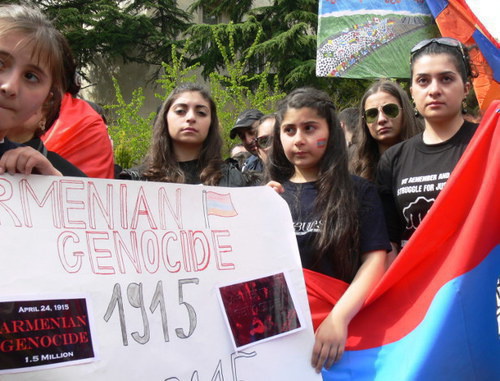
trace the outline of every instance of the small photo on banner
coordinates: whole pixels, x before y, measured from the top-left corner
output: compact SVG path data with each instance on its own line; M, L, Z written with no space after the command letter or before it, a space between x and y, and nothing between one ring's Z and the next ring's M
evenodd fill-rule
M219 292L220 300L235 348L240 350L252 345L280 337L297 331L303 328L298 310L294 301L284 273L279 273L273 275L220 287Z
M87 304L87 298L19 300L0 301L0 374L32 371L33 369L50 368L73 365L86 362L95 361L96 357L91 329L91 321Z
M409 78L409 64L410 50L419 41L440 35L431 13L424 0L321 0L319 7L317 58L316 67L316 76L321 77L367 78Z

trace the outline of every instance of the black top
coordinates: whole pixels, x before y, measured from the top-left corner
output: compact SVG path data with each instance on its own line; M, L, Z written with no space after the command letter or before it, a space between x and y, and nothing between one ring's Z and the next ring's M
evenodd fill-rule
M11 141L6 138L3 139L5 140L1 143L0 144L0 157L2 157L2 156L6 151L17 148L22 146L22 144L15 143Z
M34 138L29 141L24 143L24 145L29 146L37 150L42 153L57 170L61 172L63 176L86 177L88 176L82 171L74 165L56 153L52 151L48 151L43 143L40 138Z
M328 258L324 255L319 264L315 265L314 244L317 235L320 231L321 224L320 215L314 209L315 201L318 193L315 182L297 183L287 181L282 184L286 192L281 194L289 206L291 213L300 254L303 267L334 277L338 277ZM390 251L391 247L386 229L382 206L375 187L367 181L357 176L352 176L358 201L359 231L360 235L359 250L360 255L376 250L383 250Z
M201 183L200 176L201 171L199 170L198 165L198 160L192 160L190 161L182 162L178 162L180 168L184 174L185 176L185 183L188 184L199 184Z
M37 150L43 154L55 168L61 172L63 176L87 177L84 173L75 166L54 152L47 150L40 138L35 138L23 144L20 144L12 142L6 138L5 138L3 143L0 143L0 157L8 150L13 149L24 146L29 146Z
M241 170L242 172L251 171L259 172L263 172L264 168L264 165L262 161L259 157L255 155L251 155L244 163Z
M377 182L383 203L391 241L404 245L418 227L437 197L477 129L477 124L465 121L457 133L447 141L430 145L423 142L423 132L390 148L382 155L377 168Z

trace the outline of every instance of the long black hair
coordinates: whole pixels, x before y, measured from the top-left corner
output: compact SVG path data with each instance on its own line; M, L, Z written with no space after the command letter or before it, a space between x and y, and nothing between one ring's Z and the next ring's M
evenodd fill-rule
M337 277L348 282L352 281L360 264L359 243L359 227L357 202L353 182L348 170L348 163L346 141L335 111L335 107L329 96L325 92L312 88L300 88L291 92L278 106L277 117L267 171L269 179L282 182L290 179L296 170L286 157L280 139L280 127L286 113L290 109L310 108L316 111L317 115L326 120L329 130L327 145L324 154L319 163L318 179L315 185L318 191L314 206L322 221L320 232L315 242L316 254L315 263L319 263L322 257L328 258Z
M155 121L151 146L145 161L145 169L142 175L147 179L154 181L185 183L186 178L178 163L174 154L172 140L168 130L168 126L166 116L170 108L176 99L182 94L186 92L197 92L209 103L211 119L208 135L202 145L201 151L198 160L198 167L200 171L200 179L203 184L208 185L217 185L222 176L221 168L223 164L221 152L222 146L222 140L219 129L219 122L215 103L207 90L203 87L199 85L191 83L186 83L180 85L173 90L162 105Z

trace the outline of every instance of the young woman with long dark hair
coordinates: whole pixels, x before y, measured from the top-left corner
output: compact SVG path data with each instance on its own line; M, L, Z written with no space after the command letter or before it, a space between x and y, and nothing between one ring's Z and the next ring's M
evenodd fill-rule
M120 178L136 179L153 181L228 186L242 186L246 185L242 175L236 168L224 162L221 155L222 139L220 134L216 106L209 93L201 86L194 84L188 83L179 86L172 91L163 104L155 121L152 142L147 156L142 167L138 170L126 170L121 173Z
M405 91L395 82L388 80L378 80L365 93L360 101L358 127L354 135L355 151L351 163L352 172L371 181L375 181L375 175L378 162L382 154L390 147L417 134L423 130L422 124L416 117L411 103Z
M268 164L269 185L279 192L290 206L303 267L316 336L312 357L312 364L319 372L323 366L328 368L343 355L347 334L348 324L361 307L368 293L384 273L386 253L391 249L385 228L382 209L375 187L365 180L349 174L347 162L347 149L343 131L337 118L334 105L326 93L312 88L302 88L292 91L279 106L273 139L273 145ZM318 293L331 293L327 300L318 298ZM330 303L331 299L338 299L335 304Z

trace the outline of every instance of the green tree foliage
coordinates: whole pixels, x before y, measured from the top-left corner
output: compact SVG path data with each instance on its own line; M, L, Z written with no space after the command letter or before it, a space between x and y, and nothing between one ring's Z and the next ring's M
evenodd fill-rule
M196 10L200 10L210 16L214 16L219 17L224 14L228 14L230 21L236 23L241 22L245 14L249 12L253 5L253 0L241 0L237 1L231 0L195 0L188 9L192 12Z
M271 62L280 79L283 88L287 90L306 85L318 87L322 87L315 75L316 39L316 33L318 25L318 0L275 0L271 6L257 8L251 11L262 27L265 33L263 41L256 49L256 53L260 55L267 62Z
M190 14L178 8L176 0L159 0L155 1L137 0L42 0L33 2L53 20L56 27L65 34L73 50L80 67L87 67L93 63L97 56L110 62L120 59L124 62L134 62L151 64L160 66L161 62L170 62L171 52L174 44L180 45L179 37L190 25Z
M164 71L156 82L160 85L164 92L161 94L156 93L155 96L160 99L164 100L171 92L175 87L182 83L188 82L193 83L197 81L198 77L195 71L196 71L200 63L196 63L190 66L186 65L185 59L189 46L189 41L179 53L174 44L171 54L171 63L167 64L163 62L162 65Z
M252 8L252 1L237 2L214 0L199 0L191 6L195 8L211 9L211 14L216 16L229 15L234 24L203 25L194 25L185 32L191 38L193 46L191 50L194 57L193 61L201 64L203 77L209 78L212 72L220 72L225 65L224 58L219 50L212 48L216 43L214 35L226 46L230 43L230 38L233 38L236 49L234 56L235 60L243 61L252 46L253 52L252 59L245 62L244 74L263 73L265 66L277 81L280 90L286 92L301 86L311 86L325 90L330 94L340 109L351 106L358 101L371 81L367 80L328 78L318 78L315 73L316 65L317 32L318 24L318 0L275 0L268 6ZM258 42L254 45L254 35L261 33Z
M244 110L251 107L258 108L265 113L271 113L275 108L276 102L286 95L278 89L277 80L272 88L268 83L270 76L267 67L262 73L250 75L244 73L245 62L251 60L255 49L249 49L248 55L241 62L235 59L234 39L230 37L230 42L228 46L222 44L218 36L214 35L217 49L224 58L226 75L213 72L210 77L210 90L217 107L223 137L225 142L224 153L228 154L231 144L229 137L229 132L233 125L238 114ZM117 99L116 104L106 107L114 113L109 129L114 144L115 162L124 168L129 168L140 163L147 152L151 140L152 130L152 121L155 116L155 112L146 117L141 117L141 109L144 105L144 96L141 88L135 90L131 101L127 103L124 99L117 81L113 80ZM157 81L164 92L155 94L157 98L164 100L177 85L186 82L195 82L197 65L186 66L185 57L174 49L171 58L173 65L162 64L165 70ZM260 37L256 34L254 46Z
M254 37L254 41L247 51L245 56L240 59L237 58L236 42L234 37L236 30L234 25L231 21L223 30L216 28L212 30L214 40L219 52L223 58L224 66L223 74L216 72L210 73L210 88L215 102L218 106L218 115L222 128L222 132L227 151L230 145L229 132L233 126L238 115L243 111L249 108L257 108L265 114L275 111L276 102L286 95L279 88L276 75L271 75L269 70L270 66L266 65L262 72L248 74L245 69L254 58L256 48L262 35L262 30L258 30ZM228 44L223 43L222 36L228 38ZM272 86L268 83L271 78Z
M123 168L129 168L139 163L147 152L151 140L152 132L152 122L155 116L155 112L146 117L142 117L140 111L144 104L143 88L138 88L133 92L131 101L127 103L123 97L122 93L117 81L113 79L116 96L116 103L105 107L113 112L113 116L108 127L111 138L113 142L115 163L119 165Z

